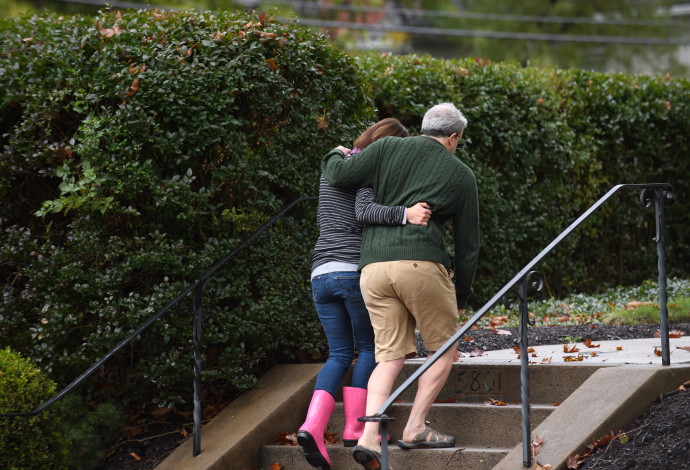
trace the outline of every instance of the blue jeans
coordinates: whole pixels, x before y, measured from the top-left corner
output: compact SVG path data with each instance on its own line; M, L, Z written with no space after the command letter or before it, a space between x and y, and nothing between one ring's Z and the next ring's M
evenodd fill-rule
M329 356L324 366L319 373L316 381L315 390L324 390L335 396L338 389L354 358L355 338L359 353L357 361L354 367L351 386L366 389L371 374L376 365L374 354L374 334L367 309L362 298L359 282L361 276L356 272L334 272L316 276L312 281L313 297L316 309L327 338L329 349Z

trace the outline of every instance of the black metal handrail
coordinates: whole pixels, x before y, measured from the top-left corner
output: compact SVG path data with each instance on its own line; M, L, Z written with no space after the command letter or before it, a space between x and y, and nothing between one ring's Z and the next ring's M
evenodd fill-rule
M519 338L521 350L521 377L523 464L526 468L531 466L529 409L529 390L527 340L527 326L530 322L527 307L527 290L531 276L538 273L532 269L565 238L594 212L623 188L634 188L641 189L640 204L648 208L654 198L656 219L656 235L654 240L657 244L658 261L662 360L663 365L670 364L665 256L664 227L664 200L673 198L673 187L666 183L651 183L649 184L624 184L616 185L603 196L559 235L521 270L482 307L428 360L423 364L393 392L374 415L360 418L360 421L379 421L381 436L387 436L387 422L393 419L385 414L391 405L429 368L462 337L492 308L502 299L506 299L507 294L517 286L517 293L520 304L520 334ZM388 440L382 437L382 468L388 468ZM541 279L539 284L533 284L537 289L541 289ZM648 191L653 191L652 197Z
M62 390L32 411L11 413L0 413L1 417L22 416L27 417L39 414L76 388L82 382L125 346L147 329L163 315L193 291L194 295L193 303L194 309L193 337L194 357L194 408L193 455L197 456L200 452L201 406L201 367L202 301L203 289L214 273L240 251L297 204L304 201L318 200L318 197L300 197L287 204L277 213L223 258L215 263L172 300L150 317L133 332L118 344Z

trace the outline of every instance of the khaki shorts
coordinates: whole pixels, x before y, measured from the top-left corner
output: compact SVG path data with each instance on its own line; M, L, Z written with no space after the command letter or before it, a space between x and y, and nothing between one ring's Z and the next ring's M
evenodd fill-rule
M403 260L368 264L362 269L360 283L363 298L370 316L375 335L375 356L377 362L395 360L416 352L415 324L420 332L426 350L436 351L456 333L458 324L458 312L454 286L451 281L452 273L442 264L434 262Z

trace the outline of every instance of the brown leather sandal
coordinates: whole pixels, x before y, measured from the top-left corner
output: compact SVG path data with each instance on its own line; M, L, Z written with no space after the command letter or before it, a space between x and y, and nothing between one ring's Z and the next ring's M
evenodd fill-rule
M398 440L398 448L410 450L410 449L427 448L442 448L453 447L455 444L455 438L452 436L446 435L430 428L428 425L425 425L425 429L423 432L419 433L413 438L412 442L407 442L402 440Z

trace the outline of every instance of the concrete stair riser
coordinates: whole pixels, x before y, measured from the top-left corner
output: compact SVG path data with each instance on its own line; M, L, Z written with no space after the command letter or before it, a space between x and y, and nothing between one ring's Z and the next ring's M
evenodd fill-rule
M494 406L489 406L482 404L434 404L428 415L432 427L444 433L452 435L456 438L456 446L463 447L512 448L521 438L521 426L522 420L521 409L520 405ZM389 423L389 431L394 443L400 438L410 412L411 404L401 404L392 405L389 415L397 419ZM556 408L553 406L535 405L530 408L530 421L532 429L537 426ZM328 425L328 433L338 433L337 440L341 441L344 424L342 405L338 405Z
M521 402L520 362L516 359L515 363L501 364L477 364L455 363L447 381L438 396L438 401L454 400L458 402L483 403L490 398L516 404ZM572 391L587 380L601 365L593 366L565 364L561 365L552 365L530 364L529 371L530 393L530 403L551 404L560 403L568 397ZM414 373L422 363L407 361L394 386L395 389ZM416 382L401 395L400 400L404 402L413 402L416 391Z
M407 451L391 446L389 456L389 463L394 470L426 470L457 469L490 470L507 455L508 449L497 449L491 450L454 447L446 449L423 449ZM279 463L283 470L315 470L306 461L298 447L275 446L264 446L262 450L260 470L270 470L272 464ZM341 445L327 446L332 470L362 470L361 466L355 462L352 456L352 448L345 448Z

